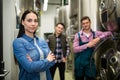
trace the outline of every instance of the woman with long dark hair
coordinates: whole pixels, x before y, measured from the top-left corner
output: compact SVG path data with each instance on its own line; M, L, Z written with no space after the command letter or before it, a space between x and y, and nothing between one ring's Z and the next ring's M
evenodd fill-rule
M37 13L31 10L26 10L23 14L21 18L21 22L18 35L17 37L13 42L13 49L16 60L17 59L20 71L19 74L19 80L52 80L51 77L49 70L49 69L53 64L54 66L54 62L55 56L51 53L49 48L45 40L42 39L37 37L35 34L36 30L38 26L38 17Z

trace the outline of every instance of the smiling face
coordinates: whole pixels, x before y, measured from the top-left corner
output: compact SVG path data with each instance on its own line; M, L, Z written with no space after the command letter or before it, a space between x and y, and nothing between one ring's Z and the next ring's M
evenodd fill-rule
M22 20L22 25L24 25L25 33L26 35L30 35L33 36L33 35L36 30L38 26L38 19L36 14L32 12L31 12L27 14L24 20Z
M85 19L81 21L82 27L84 31L87 31L91 29L90 24L91 26L91 23L89 19Z
M55 32L58 36L59 35L63 32L64 28L65 27L61 24L58 24L55 28Z

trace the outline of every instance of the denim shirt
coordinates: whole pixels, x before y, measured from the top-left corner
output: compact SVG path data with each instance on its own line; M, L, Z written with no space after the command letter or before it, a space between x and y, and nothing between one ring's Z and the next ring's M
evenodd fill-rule
M43 39L36 37L35 36L36 40L36 41L39 47L40 47L44 54L44 59L42 60L40 60L40 54L36 47L35 47L34 43L34 39L29 37L30 36L25 35L21 36L23 37L17 38L13 41L13 48L14 54L18 62L20 71L19 74L19 80L40 80L40 72L45 71L46 71L47 80L52 80L51 77L49 70L50 67L54 65L54 62L49 62L46 58L48 54L50 51L50 50L47 44ZM30 61L27 59L27 55L31 55L30 56L32 59L32 61Z

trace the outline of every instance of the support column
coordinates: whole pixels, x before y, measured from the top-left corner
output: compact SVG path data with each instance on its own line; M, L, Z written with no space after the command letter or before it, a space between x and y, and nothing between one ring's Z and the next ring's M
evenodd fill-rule
M82 10L81 11L82 4L81 6L82 1L80 0L78 0L78 21L79 31L81 28L81 21L80 23L82 12L81 14Z
M3 61L3 13L2 15L3 11L3 9L2 2L3 4L2 0L0 0L0 11L1 9L0 14L0 62Z
M1 76L1 74L4 74L4 67L3 54L3 0L0 0L0 11L1 9L0 13L0 80L4 80L4 78L5 77Z
M97 5L98 1L96 0L82 0L82 9L81 13L82 11L82 16L89 16L91 20L92 24L91 23L91 28L96 31L97 29L97 22L98 14L97 16L98 12L98 3Z
M90 8L90 1L92 0L82 0L82 16L90 16L90 11L91 13Z

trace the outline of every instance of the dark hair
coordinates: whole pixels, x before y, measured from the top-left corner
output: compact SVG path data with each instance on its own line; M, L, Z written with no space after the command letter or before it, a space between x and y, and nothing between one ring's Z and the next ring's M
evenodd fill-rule
M19 31L17 37L18 38L22 36L25 32L24 27L22 24L22 20L25 20L27 14L32 13L34 13L38 18L38 15L35 11L31 10L26 10L22 15L20 24Z
M62 25L65 30L65 26L64 23L57 23L55 26L56 28L59 24Z
M91 22L90 18L87 16L85 16L81 18L81 23L82 21L87 19Z

